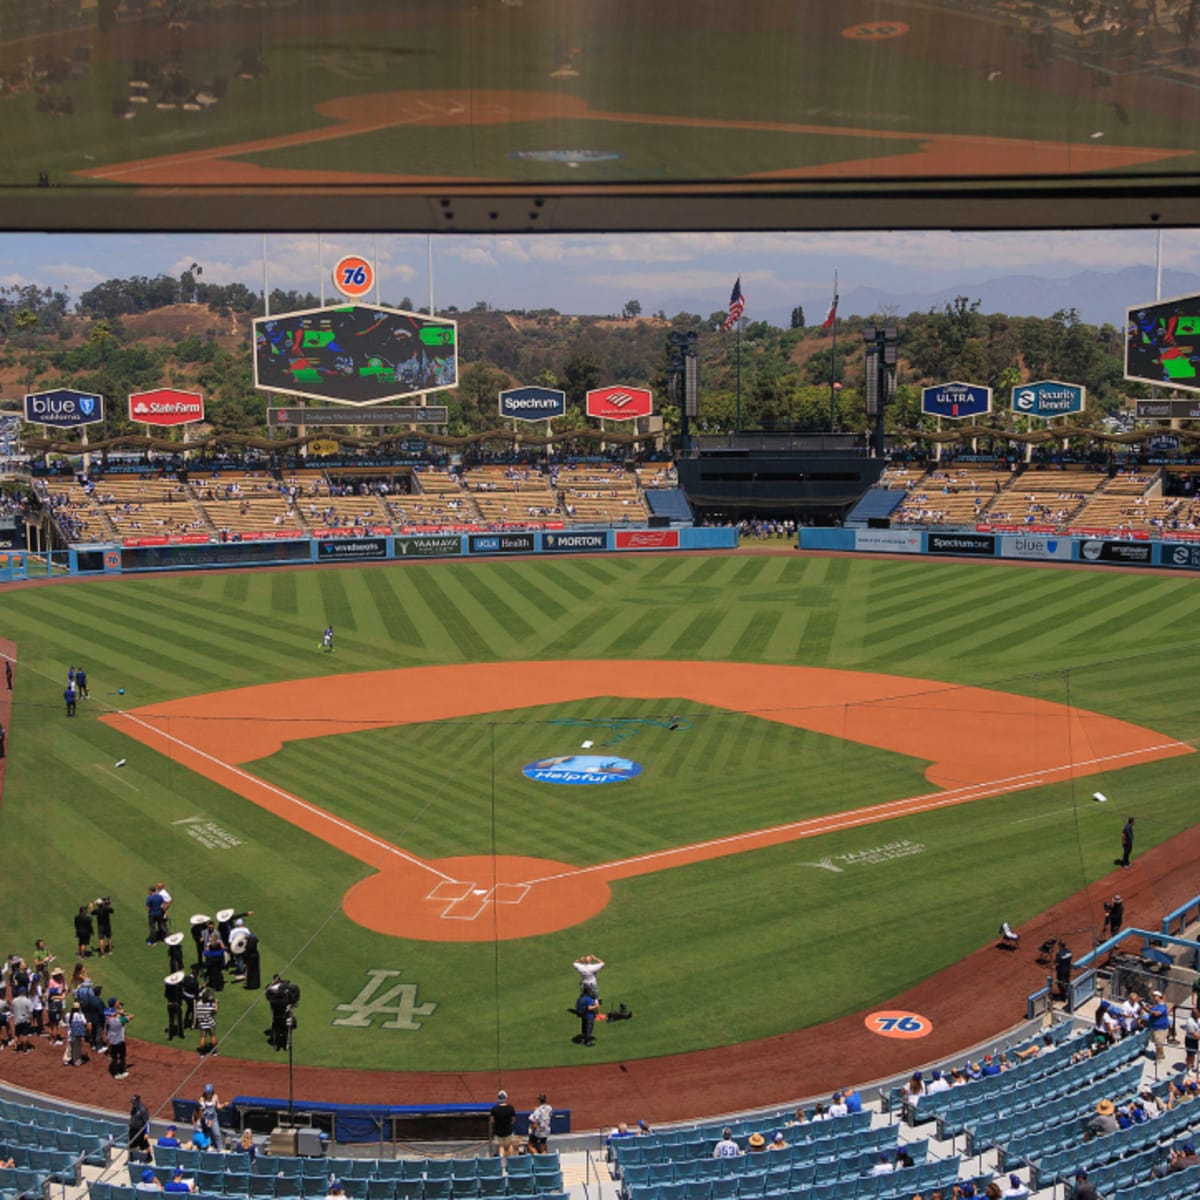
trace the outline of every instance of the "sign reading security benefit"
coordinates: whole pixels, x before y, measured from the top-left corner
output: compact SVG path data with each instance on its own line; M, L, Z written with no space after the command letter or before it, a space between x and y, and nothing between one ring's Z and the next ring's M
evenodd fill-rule
M579 755L568 755L548 758L528 764L521 769L525 777L540 782L570 785L594 785L615 783L631 779L640 774L642 769L639 763L615 756Z
M500 391L499 396L499 413L502 418L529 421L545 420L563 416L566 410L566 397L564 391L531 385Z
M150 391L132 394L128 398L129 418L132 422L165 427L200 422L204 421L204 400L202 394L168 388L161 388Z
M653 412L652 393L648 389L621 385L589 390L586 395L586 413L591 418L623 421L649 416Z
M102 396L66 389L57 389L25 395L25 421L60 428L70 428L102 422L104 418L104 405Z
M951 419L973 418L989 413L992 408L993 389L960 382L950 382L922 389L922 414Z
M1084 411L1086 404L1086 390L1083 386L1055 381L1045 380L1014 387L1012 391L1011 405L1013 413L1040 418L1062 417Z

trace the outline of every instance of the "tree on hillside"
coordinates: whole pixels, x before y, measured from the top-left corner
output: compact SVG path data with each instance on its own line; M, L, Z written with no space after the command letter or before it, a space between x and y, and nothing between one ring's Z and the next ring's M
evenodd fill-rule
M904 350L916 376L935 382L942 382L957 378L965 372L964 357L969 343L982 333L983 321L979 315L980 301L972 301L961 295L944 305L942 312L932 310L921 318L913 318L908 322Z
M32 390L33 366L33 334L38 324L38 318L37 314L27 309L22 309L16 313L14 323L25 344L25 390L27 394Z
M567 395L568 403L582 408L585 404L587 391L599 387L601 376L600 364L591 352L575 350L569 356L564 364L558 385Z
M790 329L803 329L806 325L804 311L802 306L796 306L791 310Z
M622 316L626 319L633 319L639 316L642 311L642 304L636 299L631 299L625 303L622 312Z

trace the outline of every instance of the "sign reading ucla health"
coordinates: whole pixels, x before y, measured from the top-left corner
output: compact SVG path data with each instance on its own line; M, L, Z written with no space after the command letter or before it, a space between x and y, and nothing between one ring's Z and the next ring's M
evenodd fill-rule
M992 408L992 389L960 382L951 382L922 389L922 414L951 419L973 418L989 413Z
M98 395L66 389L58 389L25 395L25 421L60 428L70 428L102 422L104 418L103 398Z
M533 385L505 390L499 393L499 413L502 418L530 421L544 420L564 416L566 408L566 397L563 391Z
M1045 380L1018 386L1012 389L1011 407L1013 412L1023 415L1042 418L1060 417L1082 412L1086 406L1086 389L1081 386L1062 382Z

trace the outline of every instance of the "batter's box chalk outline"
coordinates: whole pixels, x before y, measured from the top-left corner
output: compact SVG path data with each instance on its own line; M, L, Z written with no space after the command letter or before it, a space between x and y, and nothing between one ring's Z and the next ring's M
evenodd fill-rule
M458 902L469 896L474 888L474 883L470 882L454 880L442 880L427 894L426 899L433 901L446 901L452 903Z

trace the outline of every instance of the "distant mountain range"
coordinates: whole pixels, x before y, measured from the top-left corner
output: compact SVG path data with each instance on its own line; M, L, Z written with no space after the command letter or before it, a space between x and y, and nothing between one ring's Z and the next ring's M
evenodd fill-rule
M1086 270L1065 278L1050 279L1031 274L1002 276L979 283L951 285L934 291L893 292L870 287L858 287L842 291L838 310L842 317L893 314L900 317L941 308L959 295L981 302L982 313L1002 313L1012 316L1050 317L1055 311L1075 308L1082 320L1088 324L1124 327L1125 308L1155 299L1155 272L1153 267L1131 267L1116 271ZM1163 267L1162 297L1200 293L1200 275ZM746 316L786 328L790 322L791 308L765 309L756 305ZM652 306L672 314L687 308L687 302L666 302ZM826 316L824 308L819 312L806 306L805 318L810 325L817 324Z
M929 292L890 293L874 288L856 288L842 296L841 313L867 315L882 312L886 306L900 315L939 309L959 295L981 301L981 312L1044 317L1074 307L1083 321L1096 325L1110 324L1120 328L1125 324L1125 308L1155 299L1155 270L1151 267L1131 267L1113 272L1087 270L1065 278L1048 279L1033 275L1002 276L979 284L954 286ZM1200 292L1200 275L1163 268L1162 297L1169 297Z

